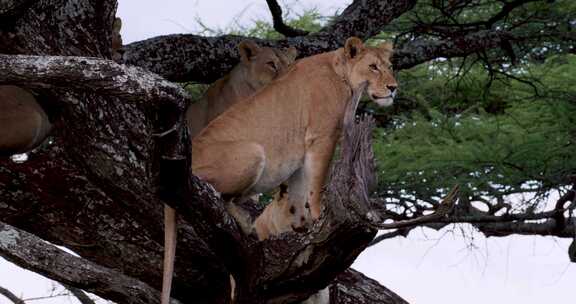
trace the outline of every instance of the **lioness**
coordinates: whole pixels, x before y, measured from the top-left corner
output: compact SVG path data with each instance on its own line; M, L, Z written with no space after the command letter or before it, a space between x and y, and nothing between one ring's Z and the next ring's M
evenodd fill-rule
M51 124L45 112L31 93L19 87L10 85L4 85L0 87L0 155L8 156L19 153L23 153L31 150L43 142L51 129Z
M285 182L288 187L287 197L289 206L302 209L309 202L312 218L319 218L321 210L321 190L339 136L345 110L354 90L367 81L367 92L371 99L381 106L391 105L398 86L391 69L392 44L386 43L378 47L365 46L360 39L353 37L347 40L344 47L338 50L305 58L299 61L285 74L243 102L235 105L214 120L192 140L192 172L213 185L216 190L224 194L244 197L272 190ZM301 218L292 217L291 227L302 226Z
M234 104L243 100L285 72L294 61L298 54L295 48L278 49L266 47L261 47L248 39L239 43L238 49L241 59L240 63L234 67L230 73L213 83L207 90L202 99L190 105L186 112L187 127L192 138L196 135L211 121ZM163 272L163 282L161 304L167 304L169 301L175 256L176 240L176 218L175 211L166 204L164 211L165 233L165 246Z
M261 47L248 39L239 43L238 50L240 54L241 60L229 74L218 80L209 87L202 99L190 105L186 113L187 124L192 138L200 132L207 124L234 104L248 97L286 71L289 66L293 63L298 54L297 50L292 47L285 49L278 49L266 47Z

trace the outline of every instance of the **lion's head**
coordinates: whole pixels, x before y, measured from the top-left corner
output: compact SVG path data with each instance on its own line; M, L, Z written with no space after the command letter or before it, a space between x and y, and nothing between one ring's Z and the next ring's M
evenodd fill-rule
M284 73L289 66L294 62L298 54L297 50L293 47L282 49L278 49L258 46L257 44L249 40L243 40L238 46L241 59L240 67L244 70L244 79L254 88L259 88L269 83L280 75Z
M372 100L381 106L390 106L397 92L398 84L393 74L392 67L390 60L393 53L393 47L391 43L383 43L377 47L366 46L359 38L351 37L346 42L341 55L338 59L337 65L341 66L341 71L352 87L356 88L362 83L368 81L367 93Z
M288 197L288 193L289 189L283 183L275 194L272 202L266 206L265 210L261 214L254 222L254 228L260 240L266 239L272 235L278 235L285 232L291 231L302 232L306 231L308 226L311 222L310 207L308 201L304 204L290 204Z

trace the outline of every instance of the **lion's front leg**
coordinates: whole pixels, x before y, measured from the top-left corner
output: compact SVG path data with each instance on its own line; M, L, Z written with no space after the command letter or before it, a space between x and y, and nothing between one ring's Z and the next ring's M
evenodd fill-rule
M310 207L311 215L313 219L319 219L321 212L321 201L322 189L324 185L334 149L335 144L330 142L320 146L316 146L314 149L310 149L306 154L304 166L305 174L308 185L308 200Z

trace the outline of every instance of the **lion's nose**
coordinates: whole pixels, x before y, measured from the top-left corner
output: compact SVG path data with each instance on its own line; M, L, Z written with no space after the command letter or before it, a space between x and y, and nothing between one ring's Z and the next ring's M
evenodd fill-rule
M385 86L389 89L390 93L394 93L396 91L397 87L397 85L387 85Z

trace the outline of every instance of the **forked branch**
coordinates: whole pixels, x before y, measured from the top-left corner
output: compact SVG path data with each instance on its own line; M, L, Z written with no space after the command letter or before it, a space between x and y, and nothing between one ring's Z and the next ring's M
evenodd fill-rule
M455 185L451 190L445 197L439 205L435 212L431 214L407 220L402 220L391 223L371 223L379 229L396 229L413 227L423 225L440 221L447 217L453 209L458 198L459 190L459 186Z

